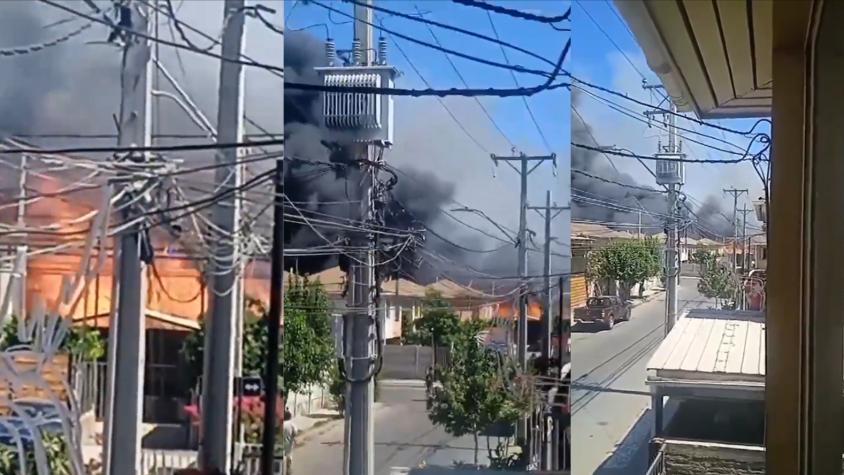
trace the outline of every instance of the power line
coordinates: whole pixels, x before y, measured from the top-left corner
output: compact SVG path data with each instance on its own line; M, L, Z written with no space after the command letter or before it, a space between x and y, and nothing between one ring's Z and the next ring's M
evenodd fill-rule
M48 48L62 44L79 35L90 28L93 24L93 22L89 22L66 34L52 40L37 44L22 47L0 48L0 57L13 57L26 55L42 51Z
M461 130L471 141L487 154L491 153L478 139L473 136L445 103L441 97L436 97L438 102ZM391 39L397 48L399 52L411 68L428 88L431 89L432 87L428 80L424 77L415 64L405 52L399 43L392 36Z
M767 123L771 125L770 119L758 119L751 128L746 131L743 131L715 124L679 113L666 108L662 108L634 98L624 93L588 82L574 76L570 72L565 72L564 75L572 79L572 81L597 90L608 93L640 105L644 107L658 111L665 114L669 114L704 126L738 135L748 136L753 134L756 128L762 123Z
M495 61L484 59L476 56L445 48L436 45L386 28L364 20L363 23L395 36L420 45L443 52L445 52L464 59L489 66L518 71L518 72L536 75L544 77L556 77L555 73L526 67L509 65ZM315 0L309 2L345 17L354 19L354 16L340 10L334 8Z
M530 96L540 92L570 86L566 83L552 84L560 72L564 61L571 47L571 39L568 39L561 53L554 70L544 84L530 88L502 89L489 88L485 89L465 89L461 90L454 88L442 90L425 89L427 90L371 87L361 87L329 86L289 82L285 81L285 87L291 89L325 92L381 94L418 97L425 96L437 96L442 97L450 95L465 96L467 97L485 95L502 97L521 96Z
M606 183L613 184L623 187L647 192L656 193L665 193L665 191L655 190L655 189L627 184L615 181L591 174L587 172L573 168L571 171L574 173L589 177Z
M459 89L455 88L445 89L410 89L374 87L328 86L285 81L285 89L320 92L375 94L417 97L434 96L438 97L455 96L469 97L480 96L510 97L531 96L544 91L570 87L568 83L553 84L549 81L542 85L526 88L496 88L474 89Z
M608 8L616 18L622 24L629 34L631 38L635 41L636 37L635 36L627 24L620 16L609 0L604 0Z
M412 15L362 2L358 0L342 0L345 2L351 3L358 6L362 6L391 16L395 16L417 22L427 25L430 31L430 26L434 26L445 29L457 32L476 38L495 43L503 47L507 47L550 65L554 67L554 62L538 54L531 51L510 43L502 41L498 38L493 38L480 33L443 23L428 19L421 15L421 11L418 15Z
M598 29L611 43L622 55L634 70L641 76L643 80L647 78L645 76L641 71L633 62L629 57L622 49L603 28L595 19L589 12L585 7L579 0L573 0L581 9L587 16L590 20Z
M513 142L494 119L478 97L474 97L474 99L485 115L499 133L511 147L515 147ZM469 88L468 83L451 58L446 52L444 55L452 69L466 88ZM442 45L432 28L428 25L427 29L438 46Z
M226 143L198 144L188 144L157 146L133 147L99 147L89 146L54 148L50 149L44 148L19 148L7 150L0 150L0 155L21 154L19 153L34 154L62 154L85 153L129 153L162 152L194 151L205 150L218 150L236 148L243 148L269 146L278 146L284 144L284 139L271 139L248 142Z
M246 66L255 67L283 74L285 68L277 66L250 60L245 60L237 58L229 58L183 44L141 33L125 26L78 11L59 2L54 0L37 0L48 5L88 20L108 26L114 30L118 30L127 34L137 36L153 42L192 52L222 61L236 63Z
M553 149L550 145L537 120L530 105L525 97L522 97L522 101L528 113L531 120L548 152L550 153ZM489 23L496 38L499 38L499 34L493 21L491 13L488 11L486 12ZM511 64L508 56L502 45L500 49L503 57L507 64ZM517 87L521 87L517 77L513 71L509 71L512 79Z
M475 0L451 0L455 3L467 6L479 8L484 10L506 15L527 20L550 24L558 23L569 20L571 12L570 6L563 15L549 17L525 12Z
M594 100L603 104L621 114L645 124L649 127L654 127L660 130L665 131L669 130L665 126L661 126L653 123L649 120L639 116L640 113L594 93L588 90L575 85L574 87L585 93ZM724 139L692 129L675 125L673 128L686 132L708 138L713 140L736 148L742 151L742 147L734 143ZM686 141L707 147L714 150L734 155L742 155L741 151L733 150L729 150L690 138L686 135L676 134Z
M205 32L195 27L184 21L181 21L181 25L186 29L195 33L209 41L216 42L219 40L214 38ZM152 8L166 16L169 16L167 12L162 9L157 3L146 0L140 0ZM268 72L279 78L284 78L283 73L278 71L268 70ZM258 63L254 59L244 53L240 53L240 57L253 62ZM171 28L171 33L174 39L176 38ZM177 47L176 53L179 58L179 50ZM172 18L175 23L175 18Z
M629 153L581 144L572 142L571 146L578 148L607 154L620 157L657 161L662 159L652 156ZM671 161L674 161L688 163L702 163L725 164L734 164L753 160L753 158L746 155L736 159L713 160L705 159L672 158Z

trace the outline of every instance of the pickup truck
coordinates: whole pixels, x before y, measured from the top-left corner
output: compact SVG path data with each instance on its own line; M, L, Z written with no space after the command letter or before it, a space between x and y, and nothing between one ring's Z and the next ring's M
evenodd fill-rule
M587 299L587 303L585 307L578 308L574 310L574 320L579 323L597 323L602 325L607 329L612 329L614 325L617 321L629 321L631 313L631 305L627 302L616 296L600 296Z

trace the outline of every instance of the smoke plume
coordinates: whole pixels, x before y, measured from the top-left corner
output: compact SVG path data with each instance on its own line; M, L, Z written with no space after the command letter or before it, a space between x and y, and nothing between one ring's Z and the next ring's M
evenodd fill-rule
M0 139L13 135L53 133L70 134L115 134L114 118L120 102L120 49L104 43L109 33L106 27L96 25L66 43L23 56L0 58ZM517 261L514 247L467 229L441 212L452 207L456 192L490 192L480 187L482 176L470 166L463 168L467 146L455 143L450 157L440 153L438 163L453 163L451 170L409 157L407 147L400 152L407 160L396 160L401 171L387 199L385 227L400 231L434 229L425 233L424 248L408 251L394 262L417 280L428 281L444 272L467 282L473 275L467 268L494 275L514 275ZM356 186L360 177L346 146L349 138L320 127L318 94L284 90L285 154L293 159L287 168L286 192L297 208L314 222L321 218L358 220L360 198ZM44 28L66 17L62 13L35 2L0 2L0 47L35 45L60 36L85 24L82 19ZM161 58L213 123L219 61L183 52L179 56L170 48L161 48ZM308 33L289 31L284 38L285 78L290 81L317 83L313 67L325 64L323 43ZM280 80L254 68L247 68L245 108L248 114L263 124L279 123ZM344 242L346 230L289 223L284 231L289 248L306 248ZM156 133L198 133L197 126L172 102L157 97ZM409 109L408 101L397 100L396 127L404 126L413 140L403 140L404 145L442 142L435 129L418 126L424 119ZM222 22L203 7L186 2L183 18L210 32ZM317 256L287 261L286 266L314 272L339 264L336 257ZM517 192L509 188L491 196L487 211L495 217ZM90 144L92 139L68 137L30 140L44 147ZM213 151L179 155L187 166L195 166L213 161ZM273 41L246 42L271 59L279 37L269 34ZM213 176L193 177L194 186L207 191ZM0 175L3 188L16 186L17 177L10 173ZM502 223L511 227L518 211L505 210L509 221ZM541 259L531 259L533 274L541 271ZM336 167L304 163L304 160L334 163ZM105 147L116 142L108 137L96 143ZM262 224L254 229L268 230L268 212ZM272 164L268 163L251 166L253 173ZM164 81L156 87L173 92ZM158 139L159 144L175 143L173 139ZM71 2L72 7L87 8L82 2ZM88 200L89 204L98 202L95 196ZM268 126L275 133L280 126ZM440 144L447 151L452 144Z
M661 188L654 185L639 183L630 175L616 169L603 153L572 147L572 168L607 180L605 181L572 171L572 219L599 222L615 229L635 231L641 219L642 233L655 234L664 232L665 217L668 212L666 194L660 192ZM708 237L728 235L733 233L728 221L724 220L720 204L715 196L709 196L698 209L691 203L686 203L694 214L685 209L681 212L685 217L696 221L700 225L688 227L687 234L691 237ZM571 117L573 142L599 147L603 145L595 142L591 126L583 121L579 115L572 113ZM575 89L572 93L572 101L576 106L581 98ZM648 163L649 168L653 169L653 163ZM653 188L652 192L641 188Z

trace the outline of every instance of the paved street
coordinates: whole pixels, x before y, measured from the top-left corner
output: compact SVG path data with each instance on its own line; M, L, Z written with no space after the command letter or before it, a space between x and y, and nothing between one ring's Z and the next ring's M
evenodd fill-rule
M573 473L579 475L642 475L647 467L647 445L653 427L648 389L645 384L647 362L663 338L665 302L663 293L633 309L631 321L617 324L611 331L575 328L572 339L572 387L572 447ZM701 296L696 289L696 279L683 277L679 289L679 309L710 307L714 303Z
M422 465L454 466L454 461L473 462L473 442L471 436L455 439L430 423L425 410L424 384L420 381L413 385L383 385L380 389L381 405L374 416L375 436L375 475L390 475L393 468L413 468ZM340 420L315 430L314 435L305 434L301 444L294 449L293 474L340 474L342 470L344 421ZM481 436L479 462L486 463L486 440Z

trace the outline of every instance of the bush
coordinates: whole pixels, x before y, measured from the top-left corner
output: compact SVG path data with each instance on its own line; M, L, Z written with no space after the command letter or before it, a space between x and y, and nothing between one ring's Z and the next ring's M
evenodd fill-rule
M69 475L72 473L71 468L70 458L65 440L61 434L43 433L42 440L44 444L48 466L48 471L50 475ZM20 469L18 452L16 447L0 445L0 475L16 475L23 473ZM31 442L25 450L26 468L26 473L38 473Z
M338 360L338 364L333 366L329 372L328 383L328 387L332 402L333 402L338 412L342 415L344 415L345 407L345 402L346 382L341 373L340 366L342 364L342 360Z
M105 354L106 348L106 344L100 332L93 328L81 326L71 326L68 333L62 342L60 350L67 352L76 359L87 361L97 361ZM4 350L10 347L22 344L18 336L18 320L16 316L12 316L2 329L2 342L0 342L0 351Z

